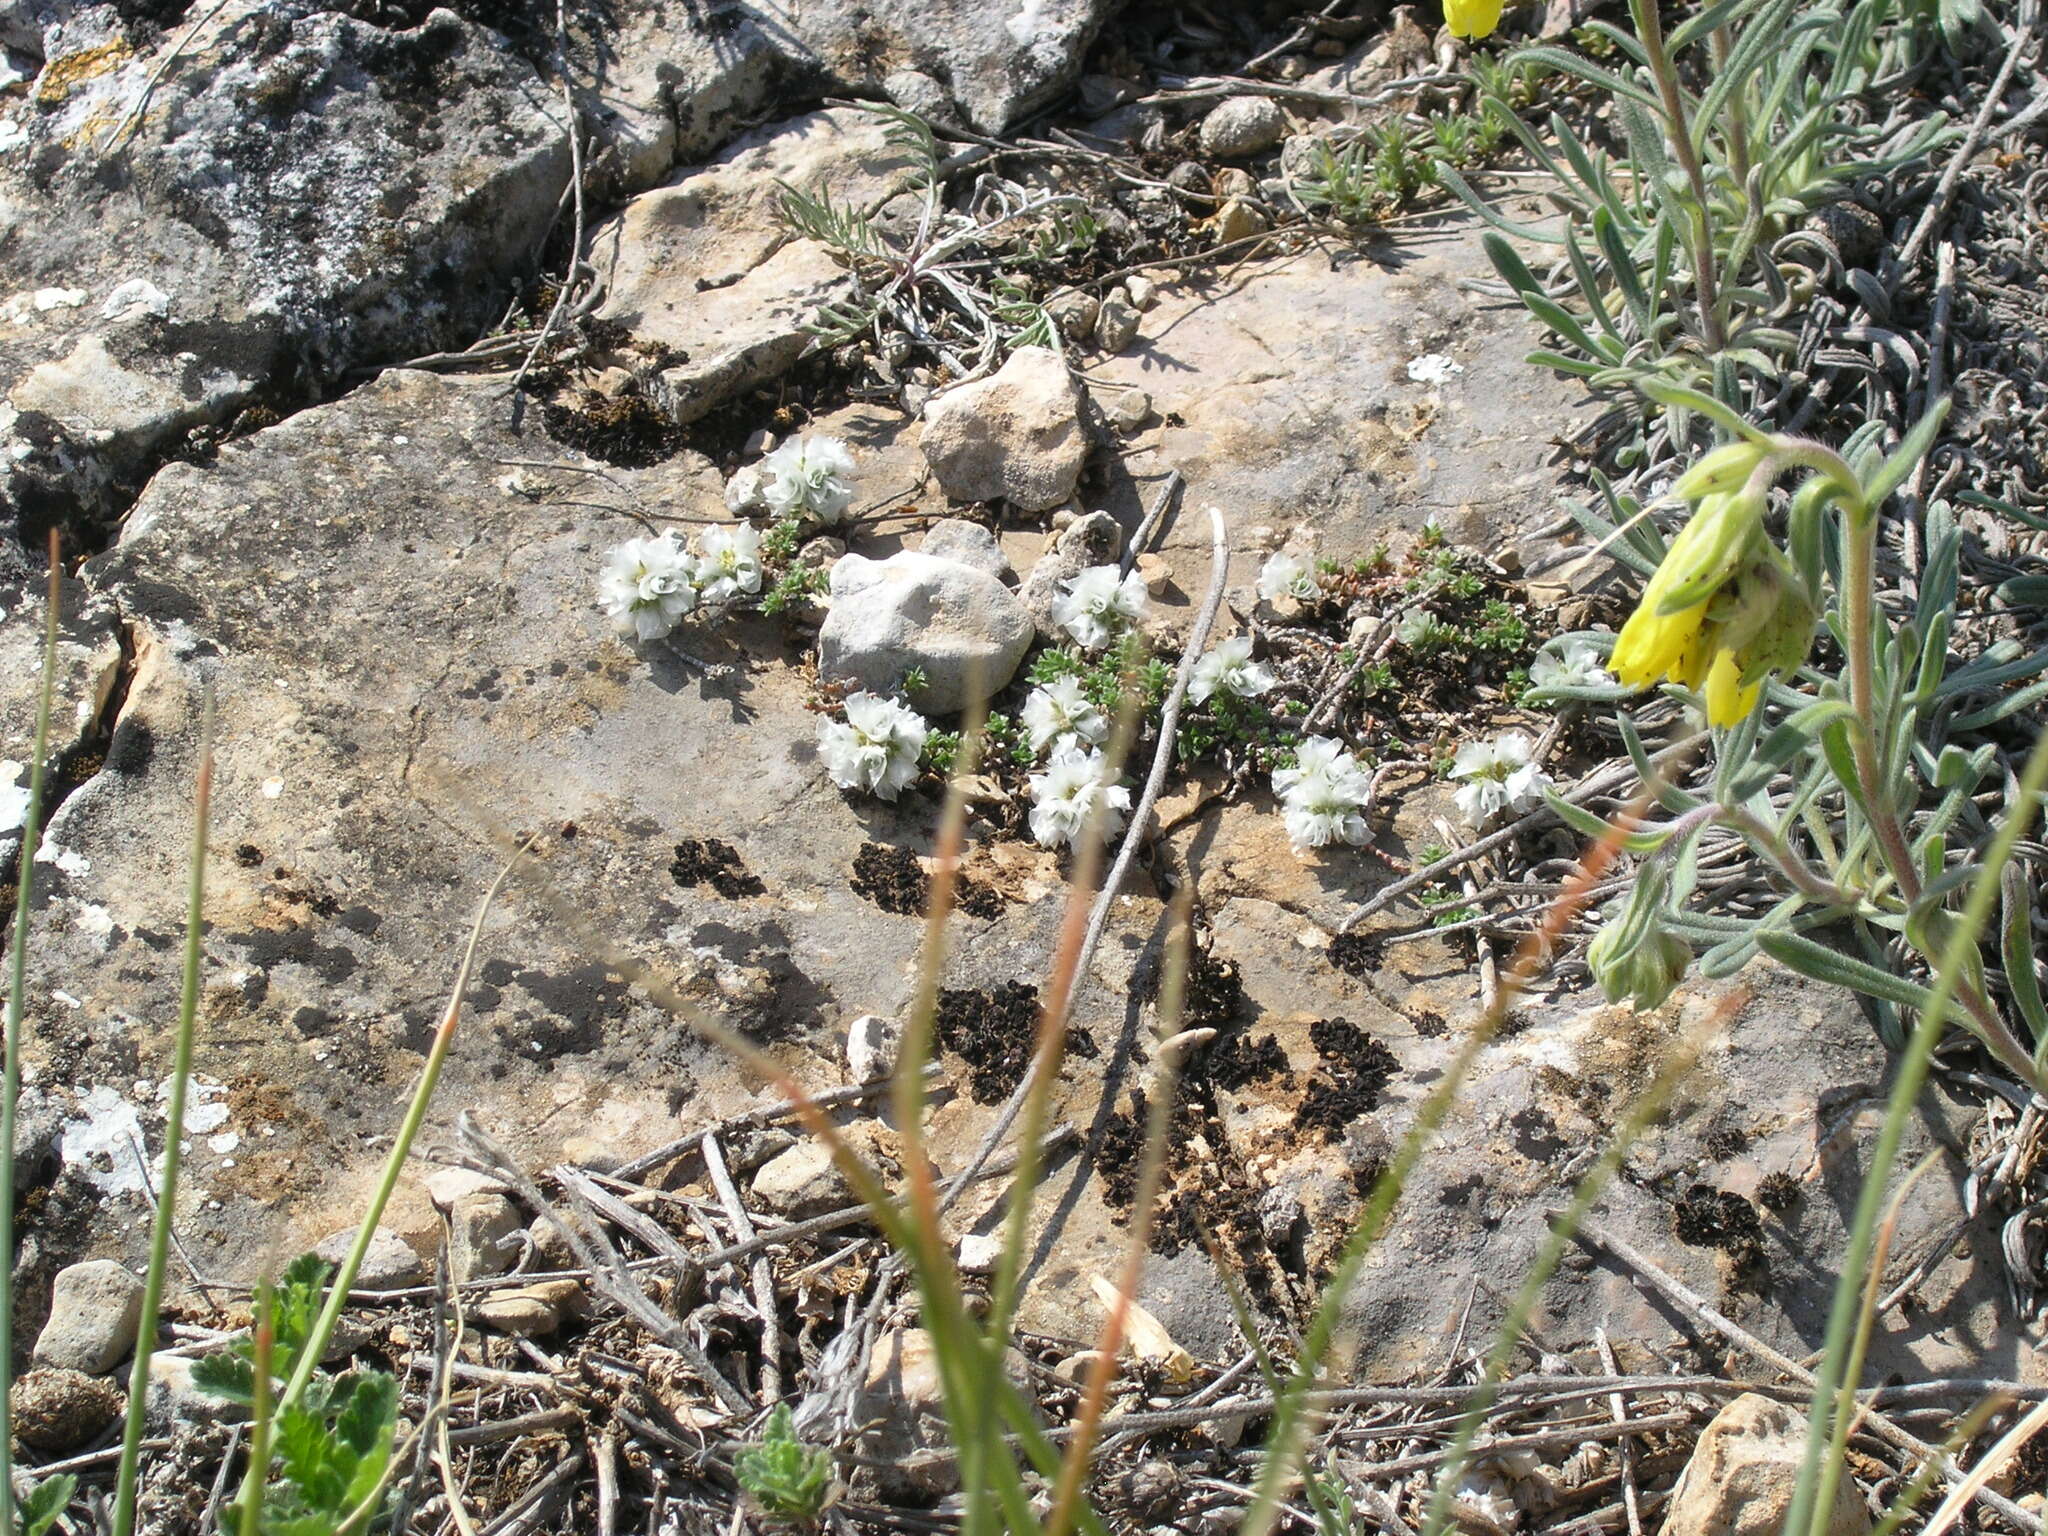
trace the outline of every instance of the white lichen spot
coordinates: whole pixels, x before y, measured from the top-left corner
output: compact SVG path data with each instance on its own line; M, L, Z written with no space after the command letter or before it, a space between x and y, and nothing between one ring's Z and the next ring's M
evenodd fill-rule
M261 792L266 799L276 799L282 794L284 787L283 778L273 777L265 780L261 786Z
M211 1137L208 1144L211 1150L217 1154L231 1154L238 1149L241 1139L240 1132L227 1131Z
M136 1107L111 1086L95 1085L78 1099L75 1116L66 1122L60 1141L60 1152L64 1165L107 1195L138 1193L144 1189L143 1171L134 1150L143 1144L141 1119Z
M119 320L138 314L150 316L160 319L169 317L170 296L146 278L131 278L117 285L101 308L101 317L108 320Z
M1410 381L1432 386L1442 385L1465 370L1462 366L1443 353L1427 353L1411 360L1406 367Z
M220 1130L227 1122L229 1115L225 1085L195 1077L189 1081L185 1114L185 1131L194 1135L206 1135ZM167 1079L158 1092L160 1111L167 1114L170 1084Z
M46 312L59 308L75 308L84 304L88 295L86 290L54 287L48 287L36 290L33 299L36 310Z
M27 766L12 760L0 760L0 834L20 828L25 820L30 798Z
M52 865L62 873L75 878L89 873L92 867L89 859L77 851L46 841L37 851L34 862Z

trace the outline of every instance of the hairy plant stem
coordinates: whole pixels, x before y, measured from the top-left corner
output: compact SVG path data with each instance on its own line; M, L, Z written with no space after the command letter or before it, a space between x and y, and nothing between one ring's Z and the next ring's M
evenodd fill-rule
M1692 142L1679 83L1667 49L1656 0L1631 0L1632 15L1664 108L1667 132L1687 179L1695 202L1693 238L1688 243L1693 263L1702 339L1711 352L1720 352L1726 344L1719 317L1718 290L1712 246L1707 189L1701 164Z
M1879 519L1859 493L1845 508L1841 606L1849 688L1851 745L1865 811L1882 857L1898 887L1900 897L1909 910L1921 899L1922 883L1884 771L1876 710L1875 593L1875 552ZM1954 995L1975 1027L1973 1032L2020 1080L2038 1089L2042 1086L2033 1059L1976 983L1959 976L1953 984Z

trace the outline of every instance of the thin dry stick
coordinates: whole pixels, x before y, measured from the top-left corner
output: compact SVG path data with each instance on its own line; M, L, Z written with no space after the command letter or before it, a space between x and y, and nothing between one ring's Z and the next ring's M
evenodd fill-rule
M1339 926L1339 933L1348 933L1359 921L1374 914L1412 889L1436 880L1451 871L1510 842L1556 813L1544 806L1530 812L1514 822L1463 847L1377 891L1349 913ZM1635 775L1632 762L1615 762L1593 773L1562 797L1575 806L1601 794L1611 793ZM1707 739L1707 732L1698 732L1662 749L1649 758L1653 767L1660 767L1694 750Z
M1920 1536L1943 1536L1960 1517L1971 1500L1994 1477L2000 1474L2026 1444L2048 1421L2048 1403L2041 1403L2020 1419L1991 1449L1949 1494L1935 1512Z
M1071 979L1057 1017L1048 1020L1048 1029L1056 1035L1064 1026L1066 1013L1106 928L1113 901L1144 837L1149 818L1172 762L1179 711L1223 599L1228 573L1227 533L1220 510L1209 508L1212 525L1212 565L1210 585L1160 716L1158 743L1145 789L1130 819L1122 845L1097 897L1069 975ZM942 1211L983 1167L1016 1120L1039 1074L1037 1061L1012 1093L964 1171L948 1180Z
M2000 70L1990 86L1968 134L1952 156L1924 212L1896 259L1901 271L1911 269L1947 210L1961 175L1980 148L1994 115L2002 105L2006 89L2033 33L2017 28Z
M1718 1332L1810 1390L1816 1382L1813 1373L1737 1325L1631 1245L1597 1223L1587 1221L1574 1234L1575 1240L1605 1249L1641 1275L1650 1284ZM1872 1410L1867 1421L1873 1434L1898 1448L1935 1463L1950 1483L1960 1483L1964 1476L1946 1452L1904 1430L1886 1416ZM1973 1496L2026 1532L2041 1532L2041 1519L1989 1487L1976 1489Z
M1643 1536L1639 1491L1637 1482L1635 1447L1631 1440L1623 1439L1617 1446L1624 1496L1623 1500L1630 1536ZM1595 1341L1605 1370L1611 1375L1619 1375L1617 1361L1605 1327L1595 1329ZM1618 1391L1610 1394L1609 1403L1613 1419L1618 1424L1626 1421L1627 1414L1623 1395Z
M708 1129L696 1131L665 1144L618 1168L610 1177L619 1181L635 1181L665 1163L673 1161L695 1149L710 1135L742 1128L755 1128L800 1115L802 1106L796 1099L788 1100L748 1111ZM809 1095L808 1104L819 1110L834 1108L885 1094L890 1091L889 1081L853 1085ZM940 1075L941 1069L935 1064L926 1067L926 1076L933 1079Z
M781 1352L782 1344L779 1308L774 1290L771 1262L764 1251L753 1259L750 1271L751 1289L762 1323L760 1395L764 1405L771 1405L782 1396ZM740 1242L751 1241L756 1235L754 1225L729 1173L716 1135L707 1137L702 1145L707 1172Z
M566 271L553 305L508 388L516 404L524 379L544 349L568 304L581 270L585 231L584 176L579 117L569 80L564 78L563 99L567 118L574 198L572 245Z
M1126 574L1133 569L1138 558L1158 532L1166 517L1172 504L1185 484L1184 478L1178 469L1172 469L1168 474L1153 502L1127 545L1119 566L1120 572Z
M165 54L145 82L135 102L110 133L101 153L110 152L130 126L139 121L154 90L171 66L204 28L226 7L228 0L216 0L214 6L188 29Z

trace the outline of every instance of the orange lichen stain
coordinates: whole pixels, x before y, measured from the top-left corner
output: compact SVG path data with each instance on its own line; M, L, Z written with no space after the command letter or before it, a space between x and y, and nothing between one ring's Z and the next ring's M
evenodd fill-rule
M61 105L80 84L118 69L135 55L126 39L114 39L100 45L50 61L41 72L35 85L34 98L39 105L53 107Z

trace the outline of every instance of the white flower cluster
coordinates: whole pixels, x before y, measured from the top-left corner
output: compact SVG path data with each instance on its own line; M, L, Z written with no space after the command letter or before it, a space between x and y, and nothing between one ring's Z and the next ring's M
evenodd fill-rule
M1372 799L1371 778L1351 754L1335 739L1313 735L1298 744L1295 767L1274 770L1272 788L1281 805L1290 842L1297 851L1320 848L1334 842L1363 844L1369 834L1363 813Z
M1530 663L1529 676L1531 689L1546 690L1566 687L1583 688L1613 688L1618 686L1616 680L1606 669L1597 648L1588 640L1567 640L1561 646L1557 654L1547 650L1538 653Z
M1024 703L1020 716L1034 755L1049 755L1044 771L1028 776L1034 803L1029 822L1034 837L1044 846L1055 848L1073 843L1101 805L1098 834L1106 839L1120 830L1130 803L1129 790L1108 781L1108 764L1100 747L1110 734L1110 720L1071 675L1034 688Z
M853 500L853 458L843 440L822 435L788 439L755 465L740 468L728 481L724 495L728 508L741 515L761 510L776 521L794 517L820 526L837 524Z
M1116 565L1090 567L1069 581L1054 606L1053 620L1085 650L1098 650L1141 618L1147 600L1143 580L1133 571L1120 576Z
M1099 836L1106 839L1119 833L1131 804L1129 789L1108 781L1109 767L1101 750L1084 751L1076 747L1055 752L1042 772L1028 776L1034 802L1028 821L1035 840L1050 849L1072 844L1093 821Z
M844 702L845 721L826 720L820 727L819 753L838 787L863 791L892 802L917 775L928 731L928 724L920 714L895 700L864 691L849 695Z
M1100 744L1107 738L1110 721L1084 692L1077 678L1066 676L1033 690L1026 700L1021 713L1031 748L1037 754L1081 751Z
M1543 788L1552 781L1532 760L1532 744L1522 733L1509 733L1490 743L1469 743L1458 751L1449 777L1462 782L1454 797L1460 813L1477 828L1506 812L1518 813L1532 809L1541 801Z
M1240 635L1224 640L1202 657L1192 672L1187 694L1192 702L1201 703L1220 693L1238 697L1249 697L1263 693L1275 685L1276 679L1268 668L1251 660L1252 641L1249 636Z
M1285 548L1270 555L1262 567L1256 583L1256 593L1265 602L1276 603L1286 600L1297 602L1312 602L1321 592L1312 562Z
M703 530L693 551L674 531L628 540L608 552L599 578L599 603L623 639L649 641L664 637L699 604L717 606L760 591L763 577L758 530L746 523L727 528L717 527Z

